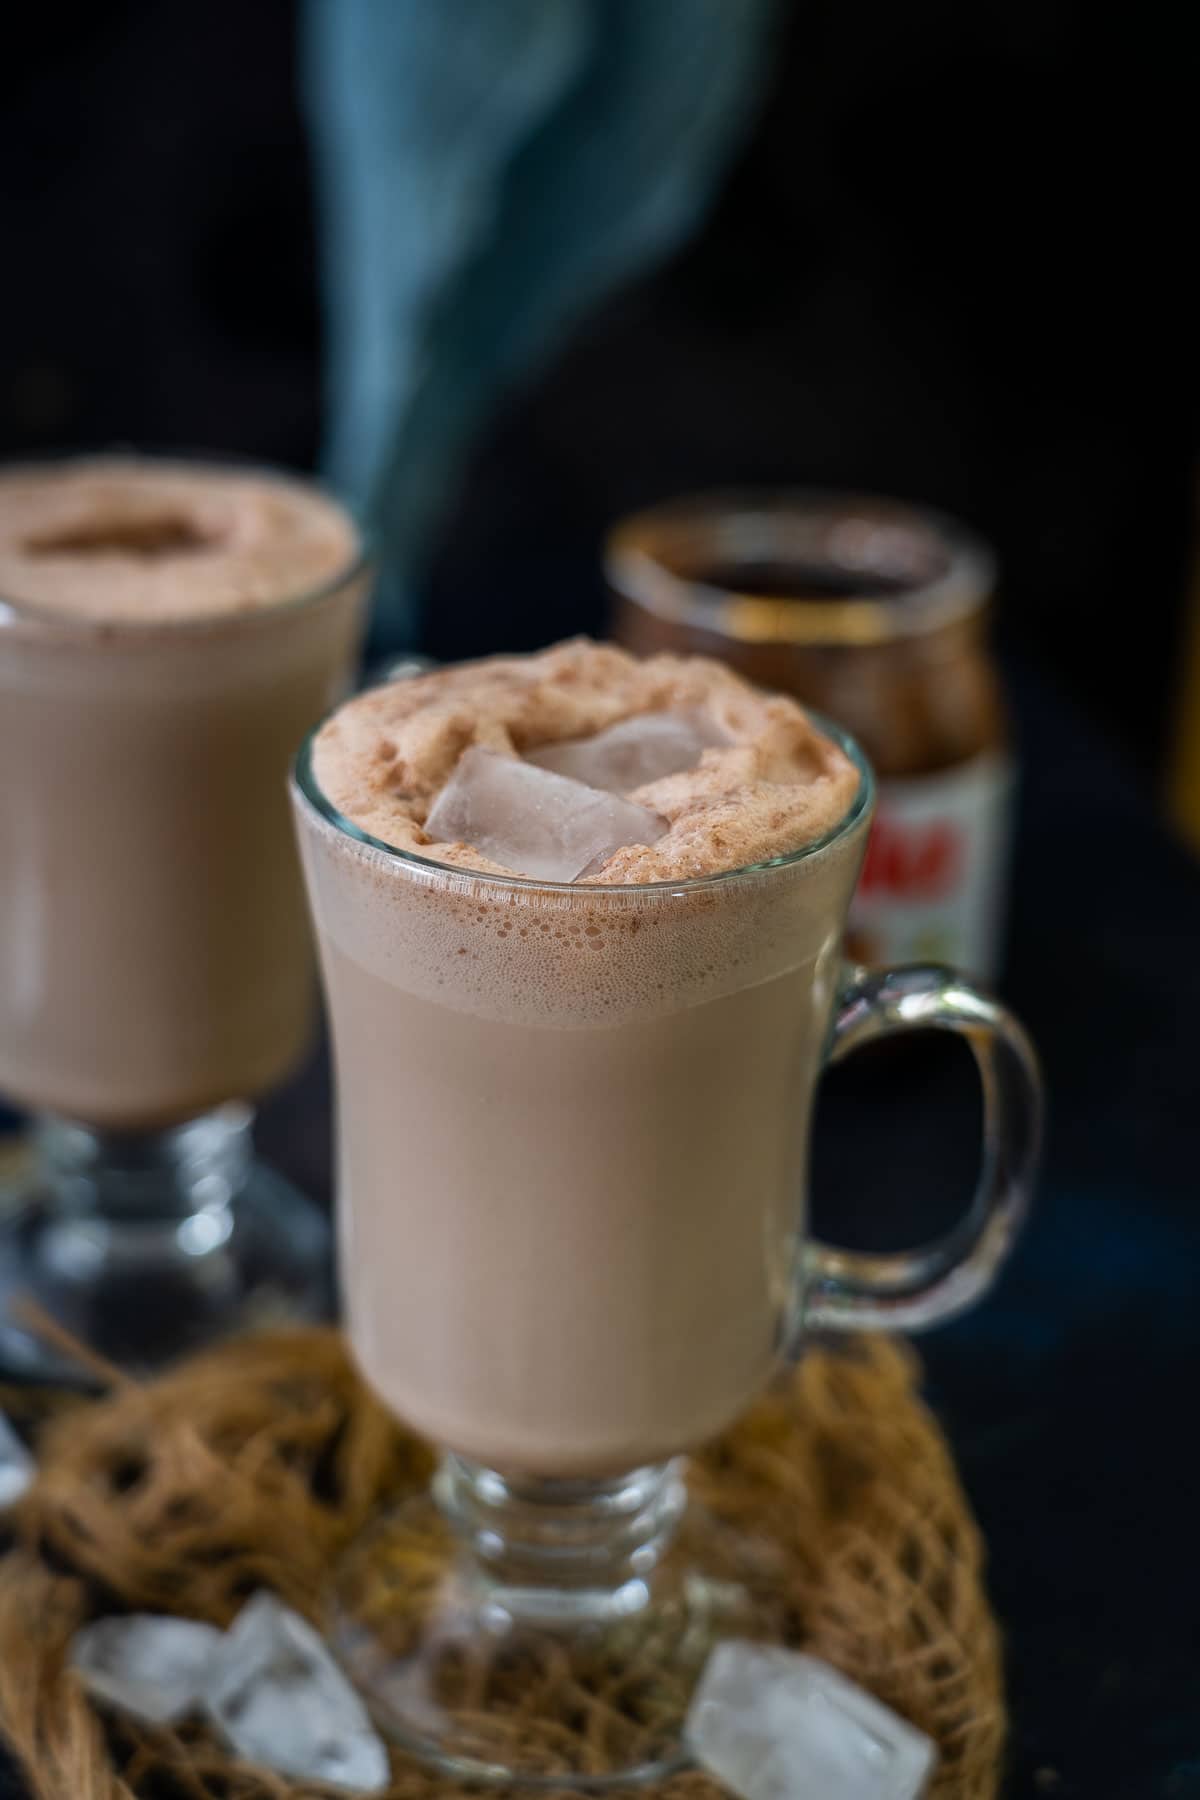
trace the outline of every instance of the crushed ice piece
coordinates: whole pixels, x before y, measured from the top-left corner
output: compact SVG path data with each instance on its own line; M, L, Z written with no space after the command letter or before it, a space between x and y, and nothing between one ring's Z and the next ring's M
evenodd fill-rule
M465 842L499 865L534 879L568 883L624 845L653 845L669 828L660 816L635 803L524 761L474 746L464 752L449 780L441 790L424 824L425 834L437 843Z
M373 687L417 677L433 670L438 665L431 659L416 653L409 652L386 660L368 671L366 686Z
M273 1595L261 1590L248 1601L220 1643L209 1669L204 1697L205 1709L233 1751L244 1759L302 1779L319 1780L363 1792L377 1792L389 1783L389 1766L383 1744L373 1729L366 1708L315 1630Z
M198 1706L213 1657L224 1635L212 1625L173 1616L135 1614L100 1618L78 1629L70 1646L70 1662L91 1694L150 1724L166 1724L179 1720Z
M627 793L657 780L696 767L705 749L730 743L728 736L700 708L633 715L591 736L542 746L527 753L527 762L610 792Z
M33 1456L14 1430L5 1416L0 1412L0 1509L15 1503L31 1485L35 1477L36 1467Z
M719 1643L708 1660L688 1713L685 1737L698 1762L745 1800L909 1800L923 1793L937 1757L930 1739L824 1661L809 1655L738 1640Z

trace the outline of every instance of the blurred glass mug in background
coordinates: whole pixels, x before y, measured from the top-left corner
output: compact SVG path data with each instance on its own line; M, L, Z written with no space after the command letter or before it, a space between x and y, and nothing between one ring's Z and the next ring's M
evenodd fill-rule
M379 1396L445 1454L430 1496L411 1498L350 1550L330 1609L335 1642L377 1717L403 1745L453 1775L558 1787L653 1778L679 1763L681 1715L713 1638L754 1629L743 1602L776 1586L770 1551L687 1506L679 1456L730 1425L811 1329L927 1326L968 1307L993 1280L1027 1207L1037 1151L1040 1096L1035 1060L1018 1022L964 979L937 967L845 972L840 960L845 918L872 819L872 776L854 742L821 720L857 771L847 811L821 839L764 863L706 876L625 886L552 883L446 865L381 841L338 811L319 779L311 740L298 758L293 799L323 968L337 1068L341 1272L354 1355ZM982 1074L986 1158L975 1206L943 1241L906 1254L857 1254L814 1242L806 1234L805 1170L813 1095L824 1063L887 1036L928 1028L965 1037ZM552 1677L606 1722L576 1746L540 1702ZM350 758L390 767L397 745L338 714Z
M615 601L615 637L637 653L668 650L717 656L765 688L786 691L844 723L861 742L879 776L879 808L848 925L847 950L858 960L875 964L934 959L987 979L995 974L1006 884L1012 775L1002 697L985 638L986 610L995 582L991 553L959 525L933 512L884 499L822 493L748 492L697 496L664 504L620 521L607 540L606 573Z
M289 759L305 730L346 690L358 651L369 574L356 526L317 489L272 472L138 459L90 459L0 470L0 1094L33 1114L34 1167L5 1190L0 1225L0 1308L27 1293L81 1336L115 1357L146 1362L258 1318L322 1308L328 1287L328 1230L319 1209L253 1160L248 1103L289 1075L308 1049L316 1009L311 947L283 783ZM0 1354L18 1364L38 1360L35 1342L0 1309Z

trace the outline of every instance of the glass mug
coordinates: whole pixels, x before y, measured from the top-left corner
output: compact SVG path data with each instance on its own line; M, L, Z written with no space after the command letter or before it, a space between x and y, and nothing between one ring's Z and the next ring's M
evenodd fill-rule
M371 567L358 532L347 519L347 561L328 577L254 607L181 616L95 619L0 598L0 1092L33 1115L31 1165L0 1181L0 1361L28 1370L53 1361L39 1337L25 1330L21 1304L27 1297L109 1357L143 1365L260 1321L325 1312L329 1285L329 1232L321 1209L253 1155L253 1102L287 1078L311 1048L317 1000L310 932L283 783L298 739L348 689L360 646ZM273 471L148 459L134 467L186 478L245 475L325 509L331 504L307 484Z
M338 1095L341 1268L350 1340L365 1377L390 1408L444 1453L430 1496L408 1501L353 1547L334 1587L333 1639L384 1727L409 1749L461 1777L573 1785L655 1777L681 1760L681 1720L706 1647L737 1619L739 1582L750 1579L762 1546L736 1547L686 1503L680 1455L732 1424L811 1330L926 1326L954 1315L982 1294L1012 1245L1028 1203L1037 1155L1040 1103L1036 1060L1020 1024L977 988L941 967L843 971L842 934L871 819L873 778L855 743L822 721L860 771L855 801L828 836L787 857L707 878L637 887L578 887L475 874L388 848L339 814L317 786L308 745L299 758L292 793L332 1028ZM946 1241L911 1253L863 1255L805 1239L804 1192L811 1103L823 1064L877 1038L926 1027L963 1033L977 1058L984 1091L984 1170L972 1210ZM553 1662L586 1691L611 1685L652 1644L655 1715L591 1748L586 1769L537 1732L531 1686Z

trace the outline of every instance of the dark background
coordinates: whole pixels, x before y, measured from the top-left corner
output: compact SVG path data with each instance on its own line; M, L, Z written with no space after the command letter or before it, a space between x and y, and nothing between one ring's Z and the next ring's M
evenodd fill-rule
M1197 330L1193 238L1195 11L1156 0L1130 14L1044 0L812 3L792 7L757 123L699 238L663 268L601 307L571 347L507 405L488 433L450 510L431 567L425 646L440 655L532 645L602 620L594 549L605 523L628 506L694 485L775 480L866 487L941 504L990 535L1002 554L1001 633L1053 673L1152 776L1164 757L1191 524ZM296 17L291 0L73 0L14 11L0 62L0 166L4 187L4 279L0 286L0 454L107 442L234 451L307 466L320 443L320 314L307 149L294 84Z

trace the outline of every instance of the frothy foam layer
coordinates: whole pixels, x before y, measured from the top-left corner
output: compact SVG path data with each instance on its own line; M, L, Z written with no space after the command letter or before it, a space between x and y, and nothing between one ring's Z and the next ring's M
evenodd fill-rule
M347 702L322 729L313 748L313 770L319 786L338 811L377 840L453 866L495 874L521 873L486 857L477 845L439 842L423 829L435 800L466 750L477 745L509 757L592 735L636 714L673 712L700 715L720 741L705 748L697 766L639 787L626 796L666 820L669 828L655 843L621 847L586 879L597 884L637 884L697 878L788 854L829 833L849 810L860 784L857 769L790 698L762 694L718 662L696 657L655 656L642 662L616 648L579 640L534 655L468 663L376 689Z
M145 623L234 613L280 604L320 589L351 568L359 549L357 530L341 508L314 488L281 477L208 465L115 458L91 458L0 470L0 599L16 606L72 615L87 620Z

